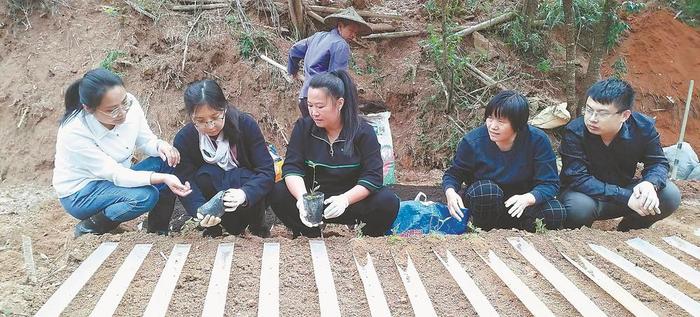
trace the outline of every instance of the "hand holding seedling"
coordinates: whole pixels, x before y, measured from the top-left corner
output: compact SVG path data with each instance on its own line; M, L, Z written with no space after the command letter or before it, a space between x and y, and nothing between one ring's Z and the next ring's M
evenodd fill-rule
M299 216L301 221L305 226L310 227L318 227L318 226L323 223L321 222L317 224L313 224L307 220L307 212L304 207L304 199L302 198L298 200L297 199L296 207L298 208L299 212Z

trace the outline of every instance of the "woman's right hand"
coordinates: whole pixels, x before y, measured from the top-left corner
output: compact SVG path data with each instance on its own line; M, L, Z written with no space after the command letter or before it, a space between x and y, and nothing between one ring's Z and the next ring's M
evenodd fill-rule
M302 197L301 199L297 200L296 207L298 208L299 212L299 216L301 221L305 226L310 227L315 227L319 226L322 222L318 224L315 225L308 221L307 218L307 212L304 207L304 202Z
M185 182L185 184L182 184L178 177L174 175L170 174L164 174L165 176L163 181L170 189L173 193L181 197L184 197L188 195L192 192L191 186L190 186L189 182Z
M461 222L464 215L461 209L465 208L463 201L460 195L452 188L448 188L445 193L448 209L450 213L453 217Z

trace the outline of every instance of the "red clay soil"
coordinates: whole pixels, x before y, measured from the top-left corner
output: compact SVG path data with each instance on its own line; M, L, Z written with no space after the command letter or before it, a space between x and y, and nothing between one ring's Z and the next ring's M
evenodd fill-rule
M674 19L674 14L667 11L653 11L629 18L628 22L631 28L629 36L621 44L605 61L602 72L606 77L614 73L612 66L619 57L623 58L626 64L627 72L624 79L630 82L637 92L636 101L637 109L657 119L657 128L661 135L661 143L665 146L677 143L690 80L696 80L685 138L696 150L700 149L700 76L700 31ZM667 95L673 99L673 104L668 100Z

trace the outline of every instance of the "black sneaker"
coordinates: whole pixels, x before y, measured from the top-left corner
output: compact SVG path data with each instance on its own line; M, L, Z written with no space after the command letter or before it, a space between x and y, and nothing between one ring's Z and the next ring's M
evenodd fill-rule
M208 227L204 227L202 231L202 236L205 237L218 237L223 235L223 230L221 226L219 225L215 225L217 226Z

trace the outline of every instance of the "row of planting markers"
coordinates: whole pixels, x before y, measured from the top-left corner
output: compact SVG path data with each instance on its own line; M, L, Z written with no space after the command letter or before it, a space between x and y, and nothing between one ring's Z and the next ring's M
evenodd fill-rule
M509 243L524 257L584 316L605 316L604 312L594 303L573 283L524 239L519 238L508 238ZM59 316L101 265L117 247L116 242L104 242L68 277L36 314L36 316ZM99 299L90 316L111 316L116 310L128 287L150 250L151 244L136 244L128 255ZM616 253L600 245L588 244L592 250L682 308L693 316L700 316L700 304L677 289ZM201 316L224 316L225 307L234 248L234 243L221 243L218 247ZM165 316L179 276L190 249L189 244L176 244L167 260L143 316ZM265 243L263 249L258 306L258 316L279 316L279 243ZM310 248L319 299L321 316L340 316L340 309L325 244L322 240L310 240ZM564 257L635 316L656 316L656 314L612 279L579 254L579 262L562 253ZM492 250L486 258L482 258L534 316L555 316L552 312L507 266ZM497 312L454 256L447 249L445 255L434 253L454 279L479 316L498 316ZM700 289L700 272L644 240L636 238L627 241L627 244ZM397 264L397 268L416 316L438 316L409 255L404 269ZM390 316L391 313L370 255L367 254L366 264L362 265L355 260L364 288L371 316ZM674 236L663 238L665 242L700 260L700 247ZM700 236L700 228L694 232Z

